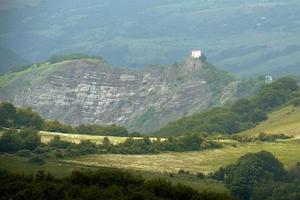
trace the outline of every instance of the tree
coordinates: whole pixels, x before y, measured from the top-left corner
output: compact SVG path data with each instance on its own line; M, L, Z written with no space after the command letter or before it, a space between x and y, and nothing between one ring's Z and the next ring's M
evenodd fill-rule
M16 116L16 109L14 105L8 102L1 102L0 105L0 127L12 127L14 123Z
M249 153L242 157L234 164L229 167L229 169L226 169L227 173L225 175L225 180L226 186L230 189L233 194L242 199L246 200L250 199L253 192L257 185L267 182L272 181L281 181L287 178L287 173L284 169L282 164L270 153L266 151L262 151L258 153Z
M23 109L22 108L18 108L16 114L17 115L16 120L16 126L19 127L34 128L32 129L40 130L43 128L44 124L44 120L38 113L34 112L33 112L31 108L27 108Z

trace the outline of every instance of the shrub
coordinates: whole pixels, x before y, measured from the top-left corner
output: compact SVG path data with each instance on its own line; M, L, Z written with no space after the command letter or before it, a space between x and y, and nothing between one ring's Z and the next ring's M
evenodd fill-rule
M30 150L24 149L22 150L20 150L15 154L22 157L29 157L33 154L32 153Z
M46 161L39 157L35 156L31 158L28 160L28 163L36 165L42 165L46 164Z

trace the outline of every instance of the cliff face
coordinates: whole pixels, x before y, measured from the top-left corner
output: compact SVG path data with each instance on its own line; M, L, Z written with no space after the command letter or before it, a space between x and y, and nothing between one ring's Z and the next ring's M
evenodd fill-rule
M224 98L222 91L228 85L224 85L218 92L212 90L212 86L203 74L204 71L217 69L211 69L204 63L200 60L194 59L189 59L183 63L170 66L160 67L149 67L142 70L136 70L120 68L110 68L106 63L88 59L84 60L69 61L53 65L35 66L29 69L25 72L20 72L16 74L8 81L3 86L0 90L1 99L11 99L16 105L23 106L29 106L46 117L52 119L58 119L69 124L92 123L104 124L111 123L123 125L132 130L144 132L149 132L158 128L168 122L176 119L194 111L205 108L213 104L221 102L218 98ZM223 76L228 76L225 72ZM227 81L229 86L231 81Z

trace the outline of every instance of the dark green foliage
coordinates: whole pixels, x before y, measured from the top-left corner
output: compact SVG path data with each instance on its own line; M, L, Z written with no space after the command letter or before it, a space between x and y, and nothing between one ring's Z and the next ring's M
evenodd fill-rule
M188 133L194 133L205 132L209 134L217 133L230 134L236 133L254 127L257 123L267 119L267 113L276 107L280 106L297 96L299 88L295 79L288 77L279 79L273 83L264 85L260 90L257 95L250 99L241 99L235 102L230 108L220 107L215 108L195 114L191 116L185 117L174 122L170 122L159 130L156 134L165 136L174 135L182 135Z
M193 133L206 132L210 134L215 133L223 133L227 134L239 132L241 130L240 128L238 115L230 110L229 109L217 107L207 111L188 117L183 118L175 122L171 122L159 130L157 134L164 135L180 135L188 133Z
M43 128L45 131L54 132L66 133L70 133L74 132L74 130L72 126L60 123L61 122L54 120L56 121L49 121L45 122L44 128Z
M51 63L51 64L58 63L64 61L72 60L89 59L96 59L104 61L102 57L98 56L91 56L84 54L71 54L67 55L54 55L50 57L47 61Z
M300 180L295 180L291 182L271 182L257 186L251 198L251 200L258 200L256 199L263 200L296 200L300 199Z
M35 156L31 158L28 160L28 163L36 165L44 165L46 163L42 158Z
M50 200L71 199L104 199L145 200L193 200L197 199L206 200L229 200L234 199L228 195L224 194L202 192L198 192L192 188L181 185L172 186L170 182L162 179L146 181L141 177L130 173L114 169L102 169L97 171L89 171L85 172L75 171L67 177L62 179L56 179L49 174L45 174L43 171L39 171L35 176L22 176L9 174L3 171L0 171L0 191L2 199L29 199L33 200L40 199Z
M259 133L259 135L258 136L240 135L234 135L230 136L230 139L237 140L239 142L254 142L258 141L267 142L273 142L279 139L291 139L292 137L293 136L289 136L282 134L273 134Z
M205 149L220 148L223 146L217 142L207 141L198 135L194 134L175 138L171 137L166 140L162 141L159 139L151 141L149 137L146 136L141 139L135 139L131 137L125 140L125 142L117 144L112 144L107 137L103 140L102 144L96 144L89 141L83 141L79 144L63 141L57 136L52 139L47 145L50 149L51 152L55 151L60 156L74 156L90 154L101 153L107 153L130 154L153 154L166 151L173 151L177 152L186 151L196 151Z
M254 101L260 109L266 110L270 110L277 106L279 106L291 99L293 96L293 92L297 91L299 88L295 79L289 77L279 78L276 82L267 85L262 88L259 95L254 99Z
M33 154L32 153L30 150L24 149L25 150L20 150L15 154L22 157L29 157Z
M130 135L133 136L140 136L139 132L130 134L126 128L114 124L106 126L83 124L78 126L74 128L69 125L61 123L57 120L51 121L45 121L37 112L33 112L31 108L17 108L12 104L8 102L0 102L0 127L4 127L11 128L9 127L22 128L29 128L37 130L42 130L52 132L70 133L83 134L93 135L112 136L126 137Z
M82 124L76 127L75 128L75 133L80 134L100 135L105 136L112 136L127 137L129 134L126 128L113 124L108 126L92 125L84 124Z
M253 192L258 185L274 181L283 181L288 178L288 174L284 169L282 164L270 153L265 151L262 151L258 153L249 153L239 159L235 164L227 166L226 168L222 168L214 175L220 179L225 179L226 185L234 195L242 199L249 200Z
M1 103L0 104L0 127L11 127L14 123L16 116L16 109L13 104L7 102L3 102Z
M44 124L44 119L37 113L32 111L31 108L26 108L24 109L18 108L16 114L17 115L15 123L16 126L19 127L33 128L37 130L41 130L43 128Z
M292 105L297 106L295 107L299 107L300 105L300 97L296 98L292 100Z
M23 149L32 150L36 148L41 145L41 141L40 137L36 131L30 130L29 129L18 131L15 129L11 129L7 131L6 131L0 139L0 152L11 152L13 153Z

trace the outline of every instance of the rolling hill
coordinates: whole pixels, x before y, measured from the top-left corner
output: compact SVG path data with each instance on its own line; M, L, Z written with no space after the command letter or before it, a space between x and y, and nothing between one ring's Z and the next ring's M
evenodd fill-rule
M93 0L74 0L71 5L68 0L46 0L40 1L36 0L28 1L21 0L17 3L13 1L1 6L0 19L0 44L15 51L24 58L35 61L44 60L53 54L79 52L102 56L115 66L143 67L144 65L159 63L163 64L172 63L185 57L190 50L195 48L200 49L207 53L209 59L214 65L219 66L226 70L246 76L256 74L269 74L278 75L299 73L300 38L300 2L296 0L253 0L249 1L241 0L216 0L206 1L188 0L184 1L176 0L172 1L144 0L116 1L105 0L101 1Z

